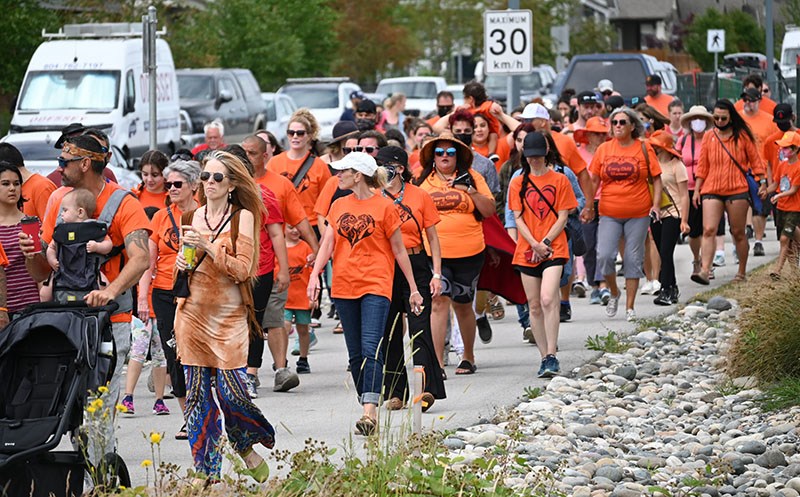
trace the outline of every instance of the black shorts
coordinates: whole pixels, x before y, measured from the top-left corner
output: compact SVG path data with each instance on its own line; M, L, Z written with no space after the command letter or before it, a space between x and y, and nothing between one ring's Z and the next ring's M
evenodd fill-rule
M702 214L702 201L699 208L695 208L694 204L691 200L693 197L694 191L689 191L690 204L689 211L688 222L690 229L688 236L691 238L697 238L701 236L703 231Z
M777 210L777 214L776 217L780 234L789 238L793 238L795 231L800 225L800 212L792 211L787 211Z
M568 259L564 258L556 258L554 259L550 259L543 262L538 265L533 267L518 265L514 265L514 269L523 274L536 278L543 278L543 273L547 268L566 265Z
M484 261L485 255L483 251L475 255L461 258L442 258L442 295L450 298L455 302L464 304L472 302L474 298L479 277Z
M750 196L749 192L744 192L736 194L726 196L714 194L701 194L701 200L718 200L723 202L728 202L736 200L745 200L750 201Z

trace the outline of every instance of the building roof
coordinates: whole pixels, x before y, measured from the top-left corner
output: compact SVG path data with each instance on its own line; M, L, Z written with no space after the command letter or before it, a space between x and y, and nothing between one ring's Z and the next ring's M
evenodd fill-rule
M616 6L616 11L611 17L612 20L666 20L672 17L673 11L675 7L675 0L615 0Z

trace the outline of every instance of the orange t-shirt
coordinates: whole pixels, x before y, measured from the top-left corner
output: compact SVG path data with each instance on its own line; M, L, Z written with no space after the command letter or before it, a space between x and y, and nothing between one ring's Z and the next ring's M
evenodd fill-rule
M528 185L524 194L525 200L524 207L520 195L522 187L523 177L519 176L512 179L509 188L508 201L510 209L515 212L522 211L522 219L530 231L534 239L540 241L546 237L550 229L558 221L558 216L552 212L547 203L533 186ZM544 175L537 177L531 174L528 181L532 181L557 211L575 209L578 205L569 179L563 174L548 170ZM524 237L519 236L513 258L513 264L534 267L541 263L534 264L526 259L525 254L531 247ZM553 258L569 258L568 241L564 229L552 241Z
M1 243L0 244L0 266L6 267L9 265L9 261L3 247Z
M668 107L670 103L674 100L674 96L663 93L661 93L656 97L652 97L648 95L645 96L645 102L649 105L653 107L660 112L663 116L668 117L669 113Z
M298 195L291 181L284 176L274 173L270 171L266 171L264 175L256 179L257 183L269 189L275 196L280 207L281 213L284 221L294 227L306 218L306 213Z
M167 210L170 208L176 225L180 231L182 211L174 204L169 207L160 210L152 217L150 238L157 246L157 256L155 272L152 288L164 290L173 290L173 274L177 255L180 248L180 233L175 231Z
M770 136L780 131L779 130L769 114L760 111L750 117L743 112L740 114L750 127L753 134L756 138L756 146L759 153L762 154L766 143Z
M499 161L495 162L495 167L498 172L504 163L508 160L510 153L510 148L507 140L503 139L498 139L496 153L499 157ZM488 143L483 146L472 145L473 150L483 156L488 158L489 152Z
M764 176L763 161L755 145L745 134L741 134L737 144L732 135L723 141L728 152L724 150L714 130L706 132L703 138L699 162L695 172L695 177L704 179L700 193L726 196L748 192L749 188L744 175L733 162L728 153L733 155L744 170L752 169L754 176Z
M338 177L334 176L329 178L323 187L318 196L314 206L314 212L320 216L327 217L329 211L339 184Z
M149 236L151 232L150 223L139 201L130 196L126 196L122 201L108 231L109 236L115 246L124 245L125 236L137 230L145 230ZM62 187L53 192L53 208L48 210L42 225L41 237L47 244L51 243L62 199L73 188L69 187ZM121 257L128 257L124 248L122 253L115 256L102 266L102 272L111 283L120 275ZM113 191L124 188L115 183L105 183L105 187L97 198L96 209L93 218L97 219L103 208L109 199ZM119 313L111 317L111 322L131 322L131 313Z
M577 176L586 169L587 165L580 153L574 141L570 136L557 133L550 133L553 138L559 153L563 161L573 172Z
M783 137L784 132L778 130L767 138L763 144L762 151L762 156L765 162L765 167L768 165L772 167L774 173L774 169L780 160L779 157L780 148L775 142Z
M22 184L22 197L27 200L23 205L23 213L28 216L37 216L41 220L45 218L48 201L50 196L57 188L55 184L40 174L34 173Z
M142 187L133 190L134 195L136 195L143 208L151 207L155 207L162 210L165 207L168 194L166 191L162 193L153 193Z
M422 169L422 166L420 162L420 155L421 149L418 147L413 150L409 156L408 163L410 172L415 178Z
M307 289L312 269L308 262L307 256L313 253L308 243L300 239L296 245L287 245L288 258L290 281L287 300L285 308L292 310L309 310L312 306L307 294Z
M314 205L325 183L331 176L328 166L319 158L315 157L311 167L296 190L299 195L300 200L305 210L307 218L312 226L317 226L317 221L314 211ZM289 158L286 151L272 158L267 165L268 170L286 177L292 182L295 175L302 166L307 156L296 160Z
M795 164L791 164L787 161L780 161L775 168L773 172L774 181L778 184L778 193L789 190L792 186L800 185L800 162L796 162ZM793 195L779 198L777 202L778 209L782 211L793 212L800 212L800 190Z
M461 258L475 255L484 250L485 246L481 223L474 218L475 205L470 196L467 192L447 186L446 182L441 179L437 173L433 172L418 186L429 193L440 216L440 223L436 225L441 247L441 254L443 258ZM495 200L483 177L474 170L470 170L473 183L479 194L493 200Z
M353 195L338 199L332 204L327 220L335 235L334 242L333 259L336 266L333 276L331 296L335 298L356 299L368 294L383 296L391 300L395 260L389 237L401 226L401 221L391 201L375 193L368 199L360 200Z
M642 141L636 140L625 148L615 138L600 145L596 151L589 168L592 175L599 176L602 192L599 203L599 215L617 218L639 218L648 216L654 202L648 186L648 168L643 151ZM655 177L661 175L661 169L656 155L651 145L644 143L649 159L649 175Z
M495 116L491 114L490 110L492 105L495 102L488 100L482 104L478 107L470 108L469 111L473 116L479 113L486 116L489 128L489 133L494 133L498 135L498 141L500 141L500 137L501 127L499 122Z
M776 102L767 97L763 97L760 101L759 106L759 111L767 113L769 116L773 116L774 112L774 108L777 106ZM744 108L744 102L740 98L734 105L735 109L742 115Z
M431 197L427 192L416 186L407 183L394 202L396 208L402 222L401 228L405 248L417 248L423 243L421 236L426 229L439 223L440 217Z

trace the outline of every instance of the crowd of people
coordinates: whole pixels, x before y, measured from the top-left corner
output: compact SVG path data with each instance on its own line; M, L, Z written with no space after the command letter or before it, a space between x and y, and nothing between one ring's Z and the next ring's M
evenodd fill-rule
M0 325L16 317L27 305L43 300L84 300L90 307L116 301L120 306L112 321L118 363L109 389L128 413L135 413L134 391L146 359L153 362L154 415L170 414L163 400L168 387L179 402L183 422L174 438L189 440L196 470L215 479L221 470L222 413L228 438L255 480L266 480L269 468L252 447L274 445L276 431L256 405L266 340L274 373L273 390L281 393L299 386L300 376L313 370L309 361L327 292L331 303L328 316L339 321L333 333L343 333L349 357L347 362L363 413L354 428L365 437L376 432L378 408L403 409L411 398L403 343L410 339L413 364L424 369L423 392L416 392L424 412L444 398L448 350L458 351L457 376L477 373L476 338L488 343L493 338L488 316L503 318L503 300L515 304L523 339L538 346L540 379L559 374L558 341L560 323L572 319L571 297L587 297L613 318L624 300L626 320L634 320L638 292L655 295L655 305L672 305L680 300L673 251L686 238L693 254L692 281L706 285L724 260L724 227L729 226L739 269L734 281L744 281L749 249L748 226L755 237L754 256L762 256L767 215L775 215L782 251L771 276L778 279L786 260L792 260L800 214L800 137L791 106L773 103L761 78L748 76L739 103L719 99L710 111L701 105L684 110L682 102L662 93L659 76L648 77L645 96L616 94L611 80L598 81L597 88L565 93L552 110L536 100L507 114L475 80L464 87L464 104L456 107L451 92L439 93L436 113L424 119L404 114L405 95L391 95L382 111L359 91L351 95L352 106L334 127L330 143L318 144L320 126L307 108L296 111L287 124L288 148L283 151L272 133L261 129L238 144L225 144L223 124L206 124L206 141L192 150L180 149L170 157L153 149L140 158L141 186L130 193L105 175L110 146L103 132L71 124L56 145L59 150L57 183L27 170L21 153L9 144L0 146ZM61 236L62 226L79 223L88 236L77 248ZM66 257L78 249L101 270L88 272ZM292 334L297 363L288 362ZM39 221L37 233L24 226Z

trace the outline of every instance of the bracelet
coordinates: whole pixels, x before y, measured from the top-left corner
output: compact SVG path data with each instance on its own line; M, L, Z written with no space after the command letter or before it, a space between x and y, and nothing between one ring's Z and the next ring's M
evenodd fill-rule
M419 291L415 291L410 294L410 297L412 297L416 294L421 296L420 292Z
M433 273L432 278L433 279L437 279L441 280L442 276L441 274L437 273Z

